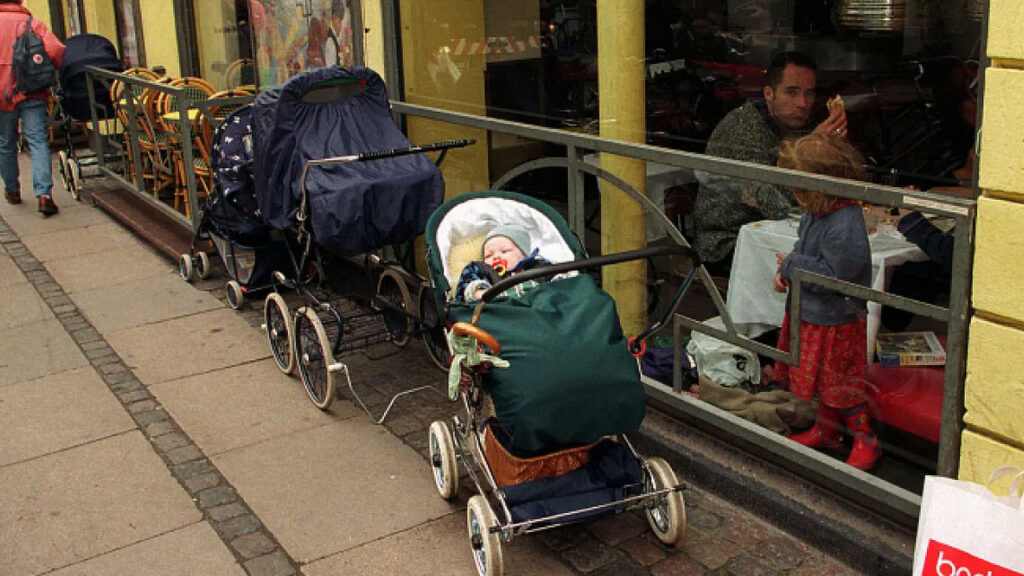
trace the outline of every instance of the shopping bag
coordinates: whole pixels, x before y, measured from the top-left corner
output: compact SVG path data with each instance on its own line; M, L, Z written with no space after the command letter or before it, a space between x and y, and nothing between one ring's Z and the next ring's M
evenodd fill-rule
M933 476L926 477L922 501L915 551L913 576L1024 576L1024 513L1021 509L1021 490L1024 486L1024 470L1006 466L995 471L986 486L974 483ZM1014 474L1009 495L1003 496L995 494L988 489L995 480L1008 474Z

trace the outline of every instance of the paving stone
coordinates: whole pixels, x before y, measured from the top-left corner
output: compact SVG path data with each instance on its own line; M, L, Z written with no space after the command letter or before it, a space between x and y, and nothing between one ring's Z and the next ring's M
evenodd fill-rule
M199 506L203 509L210 508L232 502L236 500L237 496L234 490L231 486L224 485L212 488L197 493Z
M729 517L718 531L718 535L744 548L751 546L765 539L777 534L776 530L747 513L738 513Z
M104 362L117 361L118 358L113 350L107 347L85 351L85 356L96 364L103 364Z
M649 540L643 537L636 537L620 544L619 548L625 552L635 561L645 566L649 566L665 558L667 555L666 551L654 544Z
M258 531L262 526L261 522L251 513L247 513L224 521L216 524L215 528L223 537L226 541L231 541L240 536Z
M783 536L778 536L765 539L749 550L749 554L766 562L777 570L789 570L798 566L802 563L808 554L808 549L806 545L802 546L796 542Z
M686 544L684 548L686 554L704 566L709 569L715 569L724 565L733 557L742 552L736 545L726 540L713 536L709 536L702 539Z
M416 418L408 415L396 417L389 416L384 422L386 426L391 432L397 436L403 436L418 431L425 434L427 426Z
M152 443L159 451L168 452L186 446L191 445L190 439L182 433L172 433L153 438Z
M165 434L180 431L179 427L171 421L167 420L166 421L158 422L150 425L145 428L145 433L151 438L155 438Z
M173 464L178 464L189 461L202 459L204 456L202 452L194 445L188 445L171 450L165 454L168 460Z
M177 478L186 479L213 471L213 467L208 460L203 459L195 461L189 462L174 466L170 469Z
M113 374L106 374L102 375L105 382L109 385L119 384L134 378L133 374L129 372L120 372Z
M536 538L542 542L546 547L556 552L563 551L578 545L588 538L587 533L577 527L567 526L537 533Z
M77 309L74 304L64 304L56 305L51 301L46 302L52 307L52 311L56 314L66 313L75 311Z
M652 576L701 576L705 574L705 569L698 563L684 554L680 553L669 557L655 564L651 568L651 572Z
M99 341L97 342L92 342L81 345L82 351L88 351L100 349L110 349L109 345L104 341Z
M128 371L128 367L118 360L113 360L108 363L98 366L99 371L103 374L106 375L124 372Z
M83 328L85 329L76 330L71 333L72 338L78 343L81 344L103 340L100 335L94 328Z
M614 546L629 539L647 532L648 524L644 518L631 513L626 513L607 516L586 525L587 529L599 540L609 545Z
M122 403L133 405L142 401L148 400L152 400L152 396L149 391L143 388L139 385L132 390L127 390L118 394L118 397ZM154 403L149 409L155 408L156 404Z
M204 474L187 479L183 482L186 488L190 493L195 493L217 486L221 481L221 476L215 472Z
M590 573L590 576L646 576L649 574L644 567L629 559L621 558Z
M733 576L774 576L778 573L766 564L750 556L743 554L732 559L723 567L728 575Z
M597 569L616 560L617 555L615 549L609 547L593 539L587 539L575 547L565 551L561 555L564 560L568 562L577 570L584 573L592 572Z
M276 544L264 534L260 532L253 532L239 537L231 541L230 546L245 560L251 559L271 552L276 548Z
M151 399L147 399L127 405L127 410L133 414L153 410L159 406L156 401Z
M289 576L296 573L292 563L282 551L278 550L270 554L259 557L245 562L244 567L250 576Z
M819 576L823 575L834 576L854 576L858 573L843 564L831 559L818 556L812 556L805 559L803 563L789 573L789 576Z
M210 519L216 522L220 522L249 512L248 508L240 502L235 502L213 507L205 510Z
M140 426L147 426L155 422L167 420L168 416L165 411L157 409L147 412L143 412L132 415Z
M698 507L693 509L687 509L687 524L692 525L705 531L714 531L720 528L724 522L722 517L708 510L704 507Z

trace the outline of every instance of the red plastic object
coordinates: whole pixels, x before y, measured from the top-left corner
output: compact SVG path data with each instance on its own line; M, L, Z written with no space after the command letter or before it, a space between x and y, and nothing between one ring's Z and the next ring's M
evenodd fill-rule
M874 418L894 427L937 443L939 439L942 409L942 401L944 381L944 367L938 366L883 367L876 362L868 366L867 375L869 382L867 391Z

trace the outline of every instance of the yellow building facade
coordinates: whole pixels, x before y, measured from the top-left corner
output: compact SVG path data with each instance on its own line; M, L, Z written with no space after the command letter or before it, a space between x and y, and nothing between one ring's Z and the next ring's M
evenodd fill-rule
M1021 257L1024 244L1021 228L1024 218L1024 100L1024 40L1019 31L1024 27L1024 5L1018 0L991 0L986 54L993 60L984 77L983 116L979 156L979 186L983 192L978 202L972 304L975 312L969 330L965 400L965 431L962 438L960 478L985 483L994 469L1005 465L1024 466L1024 372L1018 360L1024 348L1024 261Z

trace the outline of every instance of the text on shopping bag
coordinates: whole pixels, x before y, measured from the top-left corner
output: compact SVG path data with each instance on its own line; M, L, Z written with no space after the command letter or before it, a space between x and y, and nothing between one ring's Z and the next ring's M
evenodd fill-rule
M949 545L944 544L933 539L929 541L925 560L923 576L1024 576L1024 574L999 566Z

